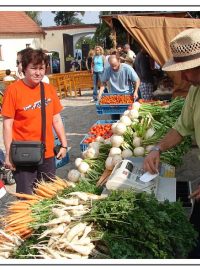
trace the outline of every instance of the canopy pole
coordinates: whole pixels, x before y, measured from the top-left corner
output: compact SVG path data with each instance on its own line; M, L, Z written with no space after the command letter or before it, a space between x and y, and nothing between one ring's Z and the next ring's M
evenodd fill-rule
M126 32L127 36L127 44L131 45L130 44L130 35L128 31Z
M115 28L113 27L111 31L110 37L113 43L113 48L116 49L117 45L117 37Z

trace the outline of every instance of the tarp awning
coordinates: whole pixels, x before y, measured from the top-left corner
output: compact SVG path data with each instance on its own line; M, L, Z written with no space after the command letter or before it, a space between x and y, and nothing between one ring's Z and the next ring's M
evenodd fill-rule
M149 54L157 63L161 66L170 58L172 57L169 44L170 42L177 34L186 29L193 28L200 28L200 19L186 18L174 18L170 17L150 16L136 16L116 15L112 18L119 20L122 25L126 30ZM169 75L174 81L174 89L175 95L181 95L185 96L187 94L188 86L189 86L186 82L182 82L180 76L180 72L170 72Z

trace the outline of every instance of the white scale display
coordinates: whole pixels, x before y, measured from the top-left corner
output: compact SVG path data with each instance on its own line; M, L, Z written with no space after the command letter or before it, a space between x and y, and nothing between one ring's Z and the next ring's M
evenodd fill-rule
M149 173L145 173L143 169L138 168L134 163L129 160L123 160L116 164L106 184L106 188L109 190L122 189L128 189L132 188L139 192L144 191L150 193L154 192L156 194L159 177L159 174L155 174L153 175Z

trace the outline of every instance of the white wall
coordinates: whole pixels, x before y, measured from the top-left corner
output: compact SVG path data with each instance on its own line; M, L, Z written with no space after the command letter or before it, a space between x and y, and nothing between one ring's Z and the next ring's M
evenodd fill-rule
M0 70L11 69L9 70L15 71L16 69L16 62L17 52L21 50L26 48L26 44L30 44L30 47L37 49L39 48L43 48L43 35L39 34L40 35L34 34L36 35L29 36L29 37L21 35L19 36L4 36L0 35L0 41L2 56L2 61L0 61Z
M44 41L44 48L50 52L51 51L55 51L59 53L60 59L60 71L61 73L65 72L64 54L63 43L63 34L75 35L74 36L73 45L75 50L75 45L79 38L86 35L94 33L96 30L95 26L90 28L81 29L70 29L64 30L66 29L56 30L48 30L46 29L44 30L46 34Z

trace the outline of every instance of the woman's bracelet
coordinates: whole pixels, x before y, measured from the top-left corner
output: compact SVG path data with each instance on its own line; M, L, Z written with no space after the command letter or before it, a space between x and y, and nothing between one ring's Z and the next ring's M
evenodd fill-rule
M65 147L61 145L61 148L63 148L67 149L68 147L67 146Z

